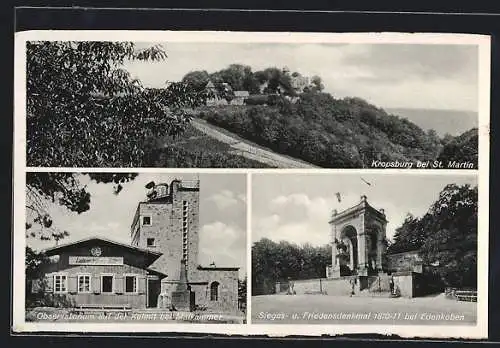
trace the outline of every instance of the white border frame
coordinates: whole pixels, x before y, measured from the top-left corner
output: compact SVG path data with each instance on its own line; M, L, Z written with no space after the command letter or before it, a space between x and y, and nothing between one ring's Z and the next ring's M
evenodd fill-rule
M136 323L132 326L118 323L61 323L25 322L24 278L16 275L24 274L25 241L24 233L13 233L13 332L20 332L119 332L125 333L140 332L172 332L285 336L290 335L310 336L361 333L395 334L402 337L463 338L487 338L488 325L489 181L490 69L490 37L485 35L421 33L334 33L240 32L192 31L186 32L160 31L64 31L45 30L15 33L15 63L14 172L13 190L14 200L14 231L24 231L25 211L25 171L35 171L74 172L75 168L47 168L26 167L26 136L25 111L26 99L25 91L26 81L26 42L32 40L114 41L171 42L189 42L278 43L396 43L466 45L477 45L479 58L479 110L479 170L424 170L414 169L410 171L391 169L383 170L387 174L392 173L445 175L451 172L455 174L477 174L479 191L478 242L478 283L477 322L476 326L390 325L274 325L251 324L251 268L247 268L247 324L186 324ZM228 172L228 169L134 168L134 171L146 173L190 173L213 173ZM78 168L76 171L89 172L130 172L131 168ZM356 173L361 169L313 169L317 173ZM307 173L309 170L283 169L269 169L264 172ZM252 169L229 169L231 173L258 173L264 170ZM247 248L251 246L251 225L247 221ZM247 214L251 213L251 191L247 190ZM380 169L362 169L366 173L372 172L380 173ZM246 265L251 265L251 257L248 252ZM247 189L251 183L251 175L247 175Z

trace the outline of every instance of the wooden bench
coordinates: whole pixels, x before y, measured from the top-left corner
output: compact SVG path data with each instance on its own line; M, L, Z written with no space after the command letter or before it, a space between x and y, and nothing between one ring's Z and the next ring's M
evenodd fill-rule
M101 312L105 314L115 312L122 312L126 313L131 312L132 308L129 304L120 305L122 304L81 304L83 305L78 305L73 308L73 312L85 314L86 313L90 313Z
M455 291L455 296L458 301L477 302L477 291Z

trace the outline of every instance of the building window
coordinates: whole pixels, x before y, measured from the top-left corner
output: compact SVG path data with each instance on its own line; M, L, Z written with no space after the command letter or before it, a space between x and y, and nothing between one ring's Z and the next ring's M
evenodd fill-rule
M66 293L67 291L67 276L64 274L57 274L55 275L54 276L54 293Z
M152 224L151 221L152 220L151 216L142 216L142 225L145 226L150 226Z
M91 288L91 283L90 285L91 280L91 276L89 275L78 275L78 292L81 293L89 293Z
M219 283L216 281L214 281L210 286L210 300L213 301L218 301L218 293Z
M101 293L113 293L113 275L103 275L101 279Z
M155 238L147 238L147 247L152 247L156 246L155 242Z
M125 276L125 293L137 293L137 277L134 275L128 275L130 276Z

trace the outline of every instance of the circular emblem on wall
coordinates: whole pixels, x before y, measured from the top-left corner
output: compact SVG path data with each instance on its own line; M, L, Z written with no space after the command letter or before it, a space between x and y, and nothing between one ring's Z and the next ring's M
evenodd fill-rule
M102 254L102 251L100 247L92 247L90 251L92 256L98 257L99 256Z

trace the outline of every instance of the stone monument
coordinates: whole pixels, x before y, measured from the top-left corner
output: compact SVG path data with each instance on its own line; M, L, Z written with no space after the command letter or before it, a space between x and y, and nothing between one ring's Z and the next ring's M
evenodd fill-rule
M170 297L171 299L171 305L174 310L183 311L193 311L195 306L195 301L194 294L191 290L190 286L188 285L186 263L184 259L181 262L179 281L176 283L174 291L173 290Z
M341 212L333 211L332 217L329 223L331 227L332 259L332 264L331 269L328 273L330 278L339 278L342 276L362 276L377 275L384 272L383 258L386 248L386 232L387 220L383 209L378 210L369 205L367 201L367 197L363 194L360 203Z

